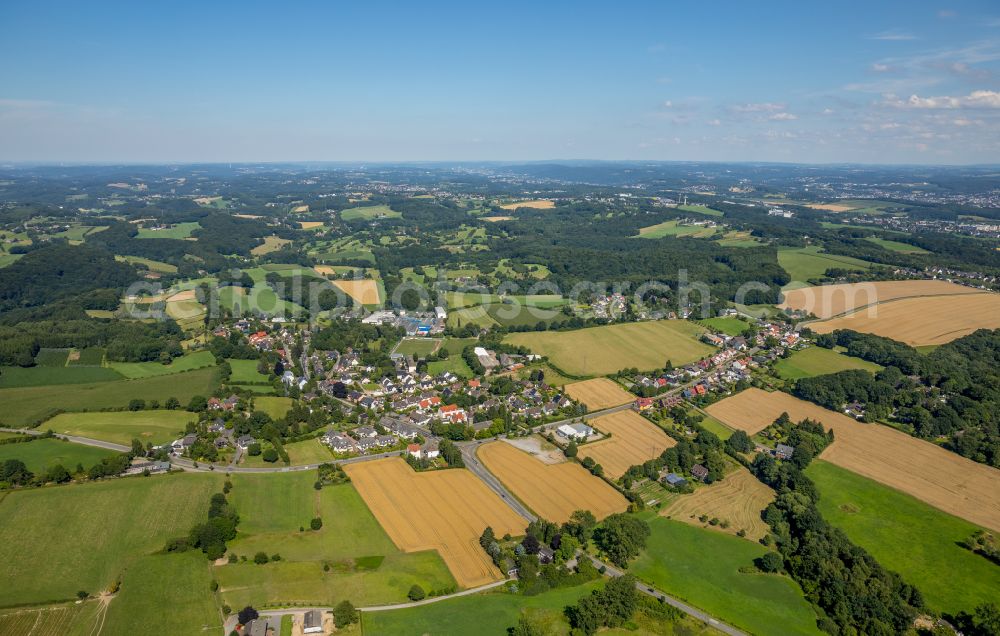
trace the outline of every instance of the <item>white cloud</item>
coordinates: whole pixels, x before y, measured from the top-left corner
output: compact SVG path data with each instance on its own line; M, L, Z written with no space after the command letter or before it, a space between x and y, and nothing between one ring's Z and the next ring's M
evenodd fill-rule
M981 109L1000 109L1000 92L985 90L976 90L965 96L943 96L921 97L915 94L904 100L894 95L889 94L885 96L885 104L896 108L913 109L956 109L960 108Z
M822 115L830 115L834 114L834 110L830 108L824 108L821 112Z
M877 63L873 63L869 69L873 72L880 73L884 73L892 71L892 67L886 64Z
M869 35L868 39L887 41L907 41L916 39L916 36L908 32L897 29L892 29Z
M937 14L938 17L947 19L949 18L953 18L957 16L957 12L953 10L939 10Z
M717 118L715 119L709 120L705 123L710 126L720 126L721 124L721 120Z
M670 100L665 100L662 105L666 108L672 108L674 103Z
M747 103L733 106L732 109L734 112L747 113L774 112L782 111L786 108L784 104L768 102L762 103Z
M798 119L796 115L786 112L780 112L770 115L769 119L773 121L790 121Z

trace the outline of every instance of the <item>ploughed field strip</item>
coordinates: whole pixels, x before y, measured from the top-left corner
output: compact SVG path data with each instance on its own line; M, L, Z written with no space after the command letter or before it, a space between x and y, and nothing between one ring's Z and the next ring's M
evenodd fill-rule
M585 404L590 410L599 410L625 404L634 400L634 396L609 379L605 378L595 378L595 379L567 384L564 388L570 397Z
M522 534L527 523L469 471L458 469L417 473L401 458L388 458L343 466L354 486L397 547L406 552L438 550L460 586L469 588L485 584L503 577L477 540L487 526L492 527L497 536Z
M993 530L1000 530L1000 470L970 460L932 444L883 425L863 423L782 392L768 392L752 388L708 407L708 413L728 425L752 434L764 429L785 411L794 423L808 418L821 422L825 427L834 431L835 441L826 448L820 456L824 460L908 494L946 512Z
M599 520L613 513L626 511L628 502L615 489L574 462L547 464L505 442L497 441L479 446L477 455L485 467L501 481L519 499L536 514L550 521L561 523L567 521L575 510L590 510Z
M665 449L677 445L675 441L654 424L634 411L628 410L605 415L589 420L588 424L600 432L610 434L611 438L582 446L579 455L592 458L603 467L606 474L614 479L621 477L630 467L658 457Z

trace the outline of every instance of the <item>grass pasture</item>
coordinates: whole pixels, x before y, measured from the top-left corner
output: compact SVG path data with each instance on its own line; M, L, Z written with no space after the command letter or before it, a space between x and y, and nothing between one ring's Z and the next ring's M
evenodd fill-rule
M45 423L44 427L57 433L96 439L129 446L132 439L139 439L144 445L148 442L158 445L172 441L183 435L186 424L197 420L197 416L184 410L145 410L139 411L96 412L82 413L64 413L56 416Z
M624 410L588 420L588 424L602 433L611 435L610 438L581 446L579 455L583 457L590 457L603 467L606 474L615 480L621 477L630 467L658 457L666 449L676 445L676 441L667 435L657 426L633 410Z
M165 365L159 362L149 362L131 363L113 362L107 363L109 367L129 379L139 379L172 374L199 369L215 365L215 358L209 350L186 354L173 360L170 364Z
M477 542L485 526L491 526L499 536L508 533L515 535L522 533L527 523L470 472L460 469L416 473L400 458L388 458L368 462L351 464L344 467L358 491L382 526L400 549L406 552L437 550L461 587L473 587L496 580L504 576L493 564Z
M11 635L48 636L91 636L104 613L104 608L99 601L93 600L82 603L69 603L38 607L25 607L0 610L0 634Z
M0 389L0 403L4 406L0 419L4 425L17 427L30 426L60 410L72 412L126 406L131 399L159 400L163 404L169 397L176 397L184 405L195 395L209 395L218 384L217 369L208 368L183 373L133 380L125 380L54 386L41 386Z
M261 256L279 250L292 242L288 239L283 239L276 236L268 236L264 238L264 243L251 249L251 254L255 256Z
M681 211L697 213L712 216L720 217L724 215L724 213L718 210L702 205L693 204L689 205L680 205L676 208Z
M404 338L395 349L395 353L420 357L426 356L436 351L442 343L440 339L420 338Z
M707 411L727 424L753 434L763 429L785 411L795 423L807 418L821 422L825 427L834 431L835 441L822 452L821 458L840 467L910 495L940 510L992 530L1000 530L1000 470L970 460L931 443L910 436L893 428L877 424L862 424L844 415L780 392L768 392L752 388L709 406Z
M112 369L99 367L56 367L37 366L33 367L0 367L0 388L34 387L92 383L122 380L123 376ZM0 413L0 421L4 415Z
M185 239L191 236L194 231L201 228L198 222L184 222L175 224L165 229L153 229L143 228L139 229L136 238L141 239L157 238L162 239Z
M914 245L898 241L874 237L864 239L890 251L906 254L929 254L929 251Z
M978 527L963 520L939 511L916 499L824 461L814 461L805 472L816 484L821 495L817 506L829 522L845 531L852 541L865 548L884 566L903 575L904 579L921 590L927 603L934 611L955 613L994 599L1000 587L1000 569L981 556L959 546L958 542L967 539Z
M699 321L699 323L713 331L720 332L730 336L738 336L749 327L748 323L738 318L730 317L715 317Z
M12 492L0 501L0 558L4 562L6 584L0 588L0 606L56 602L63 599L74 599L78 589L96 594L105 590L144 555L160 550L168 538L185 535L193 524L206 518L211 494L221 489L224 476L207 473L196 473L140 478L130 478L75 485ZM43 533L40 529L59 529Z
M375 206L367 206L345 209L340 212L341 219L345 221L372 220L382 218L402 218L402 214L386 205L377 205Z
M824 253L819 246L809 246L801 248L779 248L777 254L779 264L791 277L791 285L797 282L801 282L824 277L827 270L833 268L858 271L869 269L872 263L846 256Z
M29 470L36 474L43 473L50 467L60 463L72 473L79 463L87 470L102 459L116 453L110 450L77 444L57 439L41 439L36 441L0 445L0 463L9 459L17 459L23 461Z
M556 523L566 522L574 511L582 509L589 510L599 519L627 509L627 500L609 485L599 478L592 475L580 465L574 462L547 464L528 453L502 441L494 441L479 446L476 452L480 461L492 473L521 501L536 514Z
M796 583L787 577L771 574L742 574L739 568L752 565L753 560L766 552L767 548L746 540L660 517L650 520L651 533L646 549L630 567L631 572L669 594L678 597L735 626L757 634L770 634L778 632L782 634L819 634L814 613Z
M741 468L729 474L722 480L706 486L698 487L693 494L680 496L660 512L661 515L703 528L714 529L735 535L741 529L746 531L746 538L752 541L758 541L770 531L768 526L761 518L762 511L776 498L774 492L762 483L745 468ZM698 519L703 515L707 515L709 519L715 518L729 522L729 527L713 526Z
M802 378L828 374L851 369L862 369L875 373L882 369L880 365L847 355L841 352L817 346L812 347L794 352L790 357L779 360L775 365L775 370L780 377L787 380L796 380Z
M566 384L564 388L569 397L581 402L593 411L599 410L625 404L634 400L635 396L621 388L618 384L608 378L594 378L594 379Z
M236 384L269 384L268 377L261 373L257 370L258 360L249 360L227 359L231 369L230 382Z
M124 256L116 255L114 260L135 264L139 264L143 265L152 272L173 274L178 272L177 266L163 262L136 256Z
M279 419L284 417L293 404L293 399L286 397L260 396L254 398L254 404L255 410L263 411L274 419Z
M670 220L651 226L640 228L638 238L657 239L668 236L681 237L704 238L713 236L716 232L716 227L707 227L700 225L683 225L675 220Z
M668 359L675 365L687 364L710 354L715 349L699 340L705 329L689 321L673 320L643 322L609 325L564 332L528 332L509 334L504 341L511 344L525 346L535 353L548 356L553 364L567 373L578 376L613 374L623 368L636 367L642 370L663 368Z

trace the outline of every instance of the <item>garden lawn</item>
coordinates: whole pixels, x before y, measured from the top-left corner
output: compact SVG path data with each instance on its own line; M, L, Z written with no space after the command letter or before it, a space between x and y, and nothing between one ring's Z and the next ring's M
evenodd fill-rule
M70 413L59 414L45 423L44 428L62 434L91 438L129 446L132 439L138 439L144 444L162 445L183 436L187 422L197 422L197 415L184 410L143 410L137 411Z
M292 398L282 397L260 396L254 398L254 410L266 412L273 419L279 419L285 416L290 409L293 403Z
M795 582L787 577L771 574L742 574L738 568L752 565L754 559L767 552L766 548L740 538L691 526L664 518L653 518L649 522L652 533L646 549L630 567L630 571L668 594L680 598L733 625L757 634L774 634L777 625L781 634L820 634L815 624L816 616Z
M120 590L108 607L106 619L100 636L132 636L145 633L176 634L201 634L219 636L223 635L223 624L221 612L210 589L212 574L210 563L200 551L190 551L185 553L159 554L143 557L125 571ZM155 623L155 630L150 629Z
M169 397L176 397L184 405L195 395L209 396L218 385L218 374L216 369L208 368L188 372L142 379L56 386L47 386L0 389L0 402L3 406L0 421L6 426L22 427L35 425L60 409L64 411L92 411L104 408L125 407L131 399L158 400L163 404Z
M227 359L232 371L230 378L230 382L236 384L270 384L268 376L261 374L257 369L258 360L249 360Z
M806 473L816 484L821 495L818 506L824 517L832 524L842 529L852 541L869 551L883 566L901 574L905 580L921 591L928 606L934 611L956 613L996 599L1000 584L1000 566L957 545L979 528L968 522L940 511L914 498L821 460L816 460L808 468Z
M4 585L0 587L0 606L49 602L74 598L79 589L97 594L106 589L143 556L160 550L168 538L186 535L192 525L207 518L210 495L220 490L225 476L210 473L192 473L118 479L89 483L10 492L0 502L0 562L4 563Z
M599 580L579 586L553 589L534 596L523 596L500 591L494 591L457 598L408 609L362 613L362 625L366 634L384 634L421 636L426 634L459 636L469 634L502 636L507 633L507 628L516 625L523 610L542 627L545 634L564 634L569 632L569 625L563 615L563 609L603 585Z
M733 317L716 317L702 320L698 322L714 331L723 333L730 336L738 336L750 326L747 322Z
M40 439L35 441L0 445L0 463L9 459L17 459L23 461L29 470L36 474L44 473L46 469L57 464L62 464L71 473L75 471L75 467L80 464L86 469L100 462L103 458L115 455L115 451L63 441L58 439Z
M435 375L448 371L459 377L468 379L473 377L473 373L471 369L460 354L450 354L447 360L431 362L428 363L428 374Z
M817 346L812 347L794 352L791 356L777 361L774 368L779 377L788 380L796 380L802 378L828 374L851 369L862 369L874 373L882 370L881 366L837 351Z
M198 369L215 365L215 359L212 353L207 350L193 353L189 353L173 360L170 364L163 364L155 361L134 363L110 362L108 366L122 375L129 379L145 378L176 373Z

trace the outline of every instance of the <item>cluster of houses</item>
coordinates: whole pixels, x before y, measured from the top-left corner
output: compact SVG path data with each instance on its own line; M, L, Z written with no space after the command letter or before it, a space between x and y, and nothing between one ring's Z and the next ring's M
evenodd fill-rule
M624 314L627 304L626 297L620 293L613 293L613 294L601 296L593 300L591 304L591 308L595 318L604 319L613 319Z
M446 327L447 313L443 307L435 307L433 312L410 312L403 310L394 311L390 310L379 310L362 319L362 323L374 325L389 325L402 328L408 336L428 336L443 333Z

